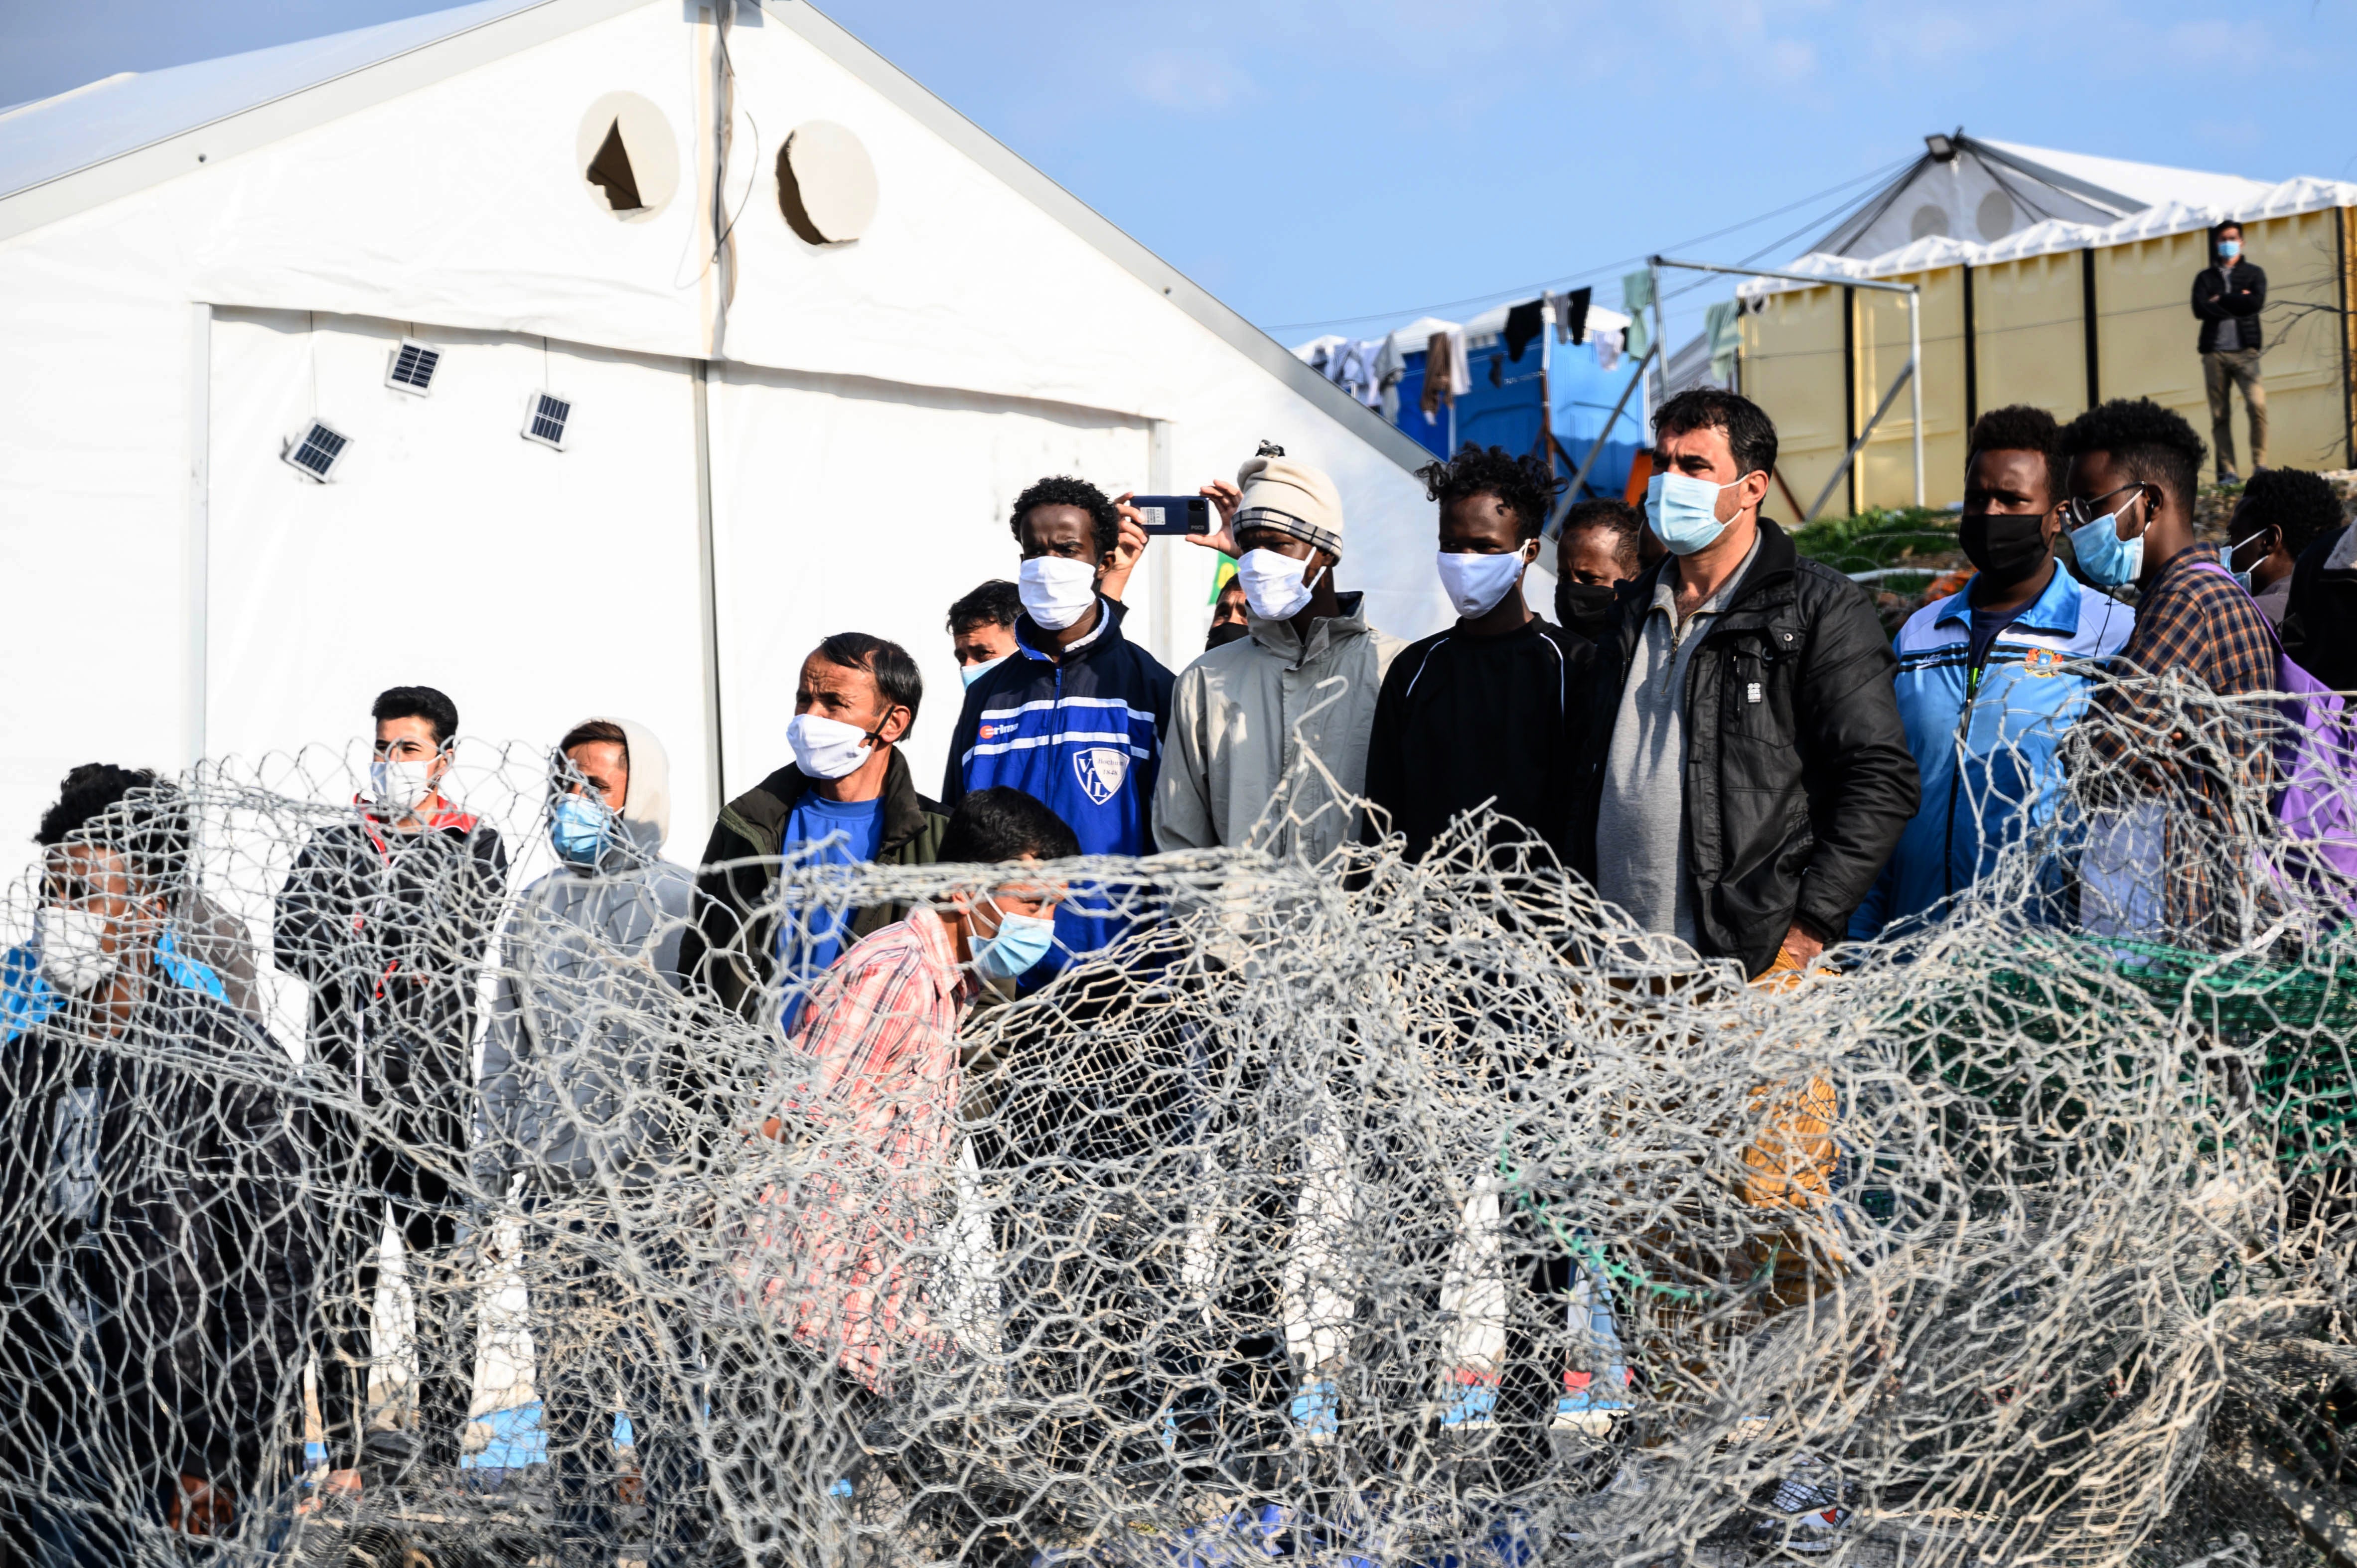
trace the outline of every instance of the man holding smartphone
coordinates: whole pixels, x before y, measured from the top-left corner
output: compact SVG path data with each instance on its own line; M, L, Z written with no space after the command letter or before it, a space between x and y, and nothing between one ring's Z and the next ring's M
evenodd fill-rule
M1267 446L1241 468L1235 487L1218 482L1203 489L1222 512L1222 527L1189 541L1236 556L1247 609L1247 635L1202 654L1176 681L1155 808L1156 843L1162 851L1257 843L1275 853L1322 861L1355 832L1351 799L1362 790L1374 707L1386 668L1403 644L1370 627L1362 613L1362 595L1339 593L1333 579L1342 551L1343 516L1338 491L1328 475ZM1314 754L1318 766L1302 766L1305 752Z

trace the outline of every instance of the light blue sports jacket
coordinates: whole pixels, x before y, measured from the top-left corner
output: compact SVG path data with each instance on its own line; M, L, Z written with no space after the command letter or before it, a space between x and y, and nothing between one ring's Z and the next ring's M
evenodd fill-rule
M2051 815L2061 782L2058 756L2061 736L2084 709L2091 691L2090 671L2069 664L2109 658L2126 642L2134 624L2130 608L2078 583L2058 564L2048 587L1996 640L1981 670L1968 670L1971 611L1969 588L1924 607L1908 619L1896 639L1898 703L1921 781L1921 805L1848 929L1851 939L1866 940L1894 932L1992 871L2001 851Z

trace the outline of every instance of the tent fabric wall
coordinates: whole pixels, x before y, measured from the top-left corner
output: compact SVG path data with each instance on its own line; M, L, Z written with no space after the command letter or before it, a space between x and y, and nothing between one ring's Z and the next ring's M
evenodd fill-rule
M1016 495L1044 473L1086 476L1113 493L1146 485L1147 425L1129 416L961 393L931 393L730 365L710 383L726 797L738 793L791 758L784 739L801 662L823 634L856 628L899 641L918 658L925 699L906 748L920 790L936 791L963 692L943 626L949 603L986 579L1016 575L1017 556L1007 521ZM1189 600L1206 599L1212 553L1159 539L1127 591L1126 633L1153 643L1164 599L1157 574L1189 575ZM1209 610L1189 625L1198 650Z
M218 532L210 575L230 593L250 544L240 512L252 486L306 483L277 462L284 387L238 371L217 401L197 306L220 307L228 364L244 364L274 333L238 311L319 313L328 382L384 398L377 346L413 321L500 367L543 337L620 412L648 385L644 473L604 472L595 453L532 449L502 413L493 479L441 456L395 466L402 505L480 564L509 631L444 626L430 608L406 632L413 649L487 637L457 695L471 731L539 740L576 705L565 662L534 640L565 601L551 569L569 529L612 540L638 524L675 542L647 581L695 574L694 470L692 365L714 358L716 293L701 222L712 55L708 13L660 1L622 11L555 0L580 26L436 77L418 74L439 46L312 91L349 98L350 112L254 110L285 133L259 142L219 125L222 153L176 173L76 207L65 187L113 190L93 170L0 202L0 568L38 588L0 622L0 658L21 674L0 698L0 833L30 821L69 766L95 758L177 768L193 753L341 742L361 729L378 666L359 648L314 661L304 636L328 634L310 605L199 598L190 578ZM1118 421L1125 454L1082 453L1100 483L1147 484L1146 428L1168 483L1193 489L1272 439L1333 473L1351 523L1344 585L1364 587L1380 625L1411 638L1449 618L1429 568L1428 506L1382 421L1267 366L1285 356L1169 283L1151 285L1116 243L1043 208L1036 171L1011 184L1010 159L904 81L889 91L824 46L831 26L784 0L772 11L740 5L731 45L740 113L724 188L735 211L736 298L719 329L723 383L743 368L834 380L841 450L869 452L909 534L896 547L901 562L961 559L968 538L1004 537L1005 517L978 515L1013 478L1012 457L988 467L988 496L947 476L927 446L945 396L1091 413L1039 414L1045 427ZM786 132L819 117L847 125L867 145L880 177L877 220L856 245L813 247L793 234L778 205L774 154ZM343 542L311 540L283 509L317 503L377 516L362 478L446 409L440 392L413 407L359 403L350 489L274 499L250 527L278 529L273 595L350 591ZM575 166L583 115L611 92L637 93L663 117L680 151L680 195L654 216L621 222ZM698 767L700 707L677 695L633 716L663 725L677 764ZM212 735L192 725L190 643L200 620L222 668L206 685ZM699 694L697 626L684 622L667 690ZM793 489L772 475L770 494L718 499L720 511L790 513ZM939 641L940 585L925 577L905 618ZM507 489L507 466L542 459L549 488ZM415 86L385 97L364 77L395 68ZM1176 610L1156 633L1177 656L1189 650ZM680 836L706 802L682 779ZM843 623L832 606L783 641ZM211 482L193 444L210 419ZM1012 543L974 577L1012 572ZM957 501L918 516L927 486ZM71 648L71 679L38 675ZM5 221L38 196L39 222Z
M365 732L373 694L393 684L430 683L453 696L467 736L552 743L570 725L596 714L621 714L650 726L672 754L675 833L694 833L706 793L692 378L683 361L415 323L443 354L428 397L385 387L386 360L413 324L293 313L221 311L212 327L206 717L209 751L246 757ZM331 483L317 484L278 459L285 441L315 410L354 438ZM574 401L565 452L520 439L524 398L544 386Z
M2088 407L2087 279L2093 273L2096 393L2102 398L2148 397L2181 412L2208 443L2211 427L2189 295L2195 273L2209 263L2205 230L2147 233L2083 251L2054 250L1975 264L1972 272L1978 410L2027 403L2066 421ZM2263 320L2272 463L2316 469L2352 463L2351 359L2357 354L2357 331L2345 313L2352 295L2349 241L2357 209L2343 207L2255 219L2244 226L2245 253L2269 273L2269 304ZM1758 295L1762 310L1745 316L1744 384L1778 422L1786 480L1811 500L1841 450L1826 435L1842 418L1840 286L1809 285ZM1874 274L1922 284L1927 501L1943 506L1960 501L1966 425L1961 265L1948 264L1918 274ZM1853 391L1861 424L1906 357L1905 306L1897 296L1859 291ZM1910 502L1913 484L1904 394L1862 452L1856 504L1895 508ZM2247 422L2237 398L2233 416L2239 461L2248 468ZM1849 499L1837 491L1827 510L1840 511Z

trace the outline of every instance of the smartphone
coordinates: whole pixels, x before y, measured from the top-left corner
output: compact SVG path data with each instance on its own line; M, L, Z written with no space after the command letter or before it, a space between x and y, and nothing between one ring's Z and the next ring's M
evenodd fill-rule
M1210 499L1202 496L1153 495L1134 495L1129 503L1138 509L1145 521L1145 532L1150 535L1207 535L1212 532L1212 507Z

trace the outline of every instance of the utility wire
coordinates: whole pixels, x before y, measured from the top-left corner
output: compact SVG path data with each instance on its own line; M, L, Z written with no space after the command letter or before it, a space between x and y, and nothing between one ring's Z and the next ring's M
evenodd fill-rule
M1266 329L1274 333L1389 318L1409 317L1525 295L1561 285L1606 276L1620 268L1644 263L1646 252L1595 265L1582 271L1518 287L1492 291L1474 296L1402 309L1275 325ZM1674 242L1667 250L1683 250L1729 235L1869 182L1885 178L1917 161L1912 155L1790 203L1719 230ZM1800 231L1815 227L1819 219Z

